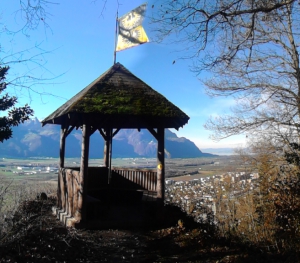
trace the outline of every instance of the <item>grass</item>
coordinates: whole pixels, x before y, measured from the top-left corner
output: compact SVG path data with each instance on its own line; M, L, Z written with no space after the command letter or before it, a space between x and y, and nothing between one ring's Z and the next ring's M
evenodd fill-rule
M47 180L49 178L45 178L38 180L30 178L15 180L9 177L4 177L0 175L0 183L2 187L9 186L6 192L1 194L0 190L0 208L2 213L2 217L0 214L0 223L4 212L14 211L16 206L22 201L28 199L32 199L36 198L37 194L43 192L47 194L55 193L57 189L57 182L53 183L53 181Z

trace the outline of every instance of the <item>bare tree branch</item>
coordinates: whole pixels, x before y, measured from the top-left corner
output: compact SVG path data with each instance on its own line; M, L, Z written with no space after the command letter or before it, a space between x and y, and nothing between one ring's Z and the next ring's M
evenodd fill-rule
M183 0L173 1L169 0L162 3L153 15L153 23L157 26L155 31L158 35L158 40L167 40L172 41L172 34L176 35L175 43L178 42L185 47L185 58L191 59L193 66L193 71L199 74L203 71L209 71L211 76L203 81L207 88L207 93L211 96L232 96L236 102L227 116L220 116L210 119L204 127L213 131L213 139L218 140L242 133L260 134L255 131L272 133L278 139L289 136L294 140L299 137L300 105L300 79L299 58L300 36L300 7L298 1L292 0L221 0L211 1Z

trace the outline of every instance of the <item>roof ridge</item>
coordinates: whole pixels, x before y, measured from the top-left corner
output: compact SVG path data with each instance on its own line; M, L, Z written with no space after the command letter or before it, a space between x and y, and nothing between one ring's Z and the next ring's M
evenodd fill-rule
M176 106L161 94L155 90L135 75L119 62L117 62L92 82L88 85L50 115L42 121L43 124L52 123L62 124L67 116L71 123L76 123L77 126L81 125L83 116L89 114L94 122L101 122L101 125L108 121L110 125L120 125L119 121L128 123L124 125L131 126L137 125L139 128L142 124L145 126L149 125L151 126L155 125L159 122L167 128L176 128L181 127L188 122L189 117ZM146 117L149 121L144 121ZM106 120L100 121L101 118Z

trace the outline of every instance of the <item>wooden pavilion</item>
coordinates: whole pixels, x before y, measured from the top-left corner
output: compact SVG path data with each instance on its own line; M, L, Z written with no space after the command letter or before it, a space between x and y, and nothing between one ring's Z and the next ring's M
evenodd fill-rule
M58 179L57 206L54 210L58 217L68 226L91 228L96 228L135 224L137 220L143 220L143 216L135 215L133 208L139 206L145 199L152 200L156 208L164 205L165 173L164 129L169 128L179 129L188 122L189 117L177 107L130 72L121 63L116 63L103 74L46 118L42 121L42 125L51 124L61 125L59 170ZM149 170L117 168L111 167L111 159L112 139L120 129L133 129L147 129L157 139L157 168ZM74 168L67 168L64 164L66 138L74 128L82 130L82 142L80 167ZM89 138L97 129L105 140L104 155L104 167L88 167L89 151Z

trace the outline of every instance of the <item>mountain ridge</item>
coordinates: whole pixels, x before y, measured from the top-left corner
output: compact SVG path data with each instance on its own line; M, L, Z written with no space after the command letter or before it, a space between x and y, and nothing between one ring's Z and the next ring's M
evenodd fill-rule
M60 125L46 125L43 127L38 119L34 118L23 123L18 126L13 128L13 137L0 145L0 157L18 158L37 157L59 157L59 152L60 130ZM115 136L113 140L113 149L112 147L113 158L140 157L150 158L156 156L157 143L155 138L147 130L121 129ZM179 137L168 129L165 129L165 148L166 158L187 158L210 157L217 156L209 153L204 153L191 141L183 137ZM66 138L66 144L65 157L80 157L81 151L81 130L75 130ZM90 158L103 158L104 140L98 131L90 137L90 150L89 154Z

